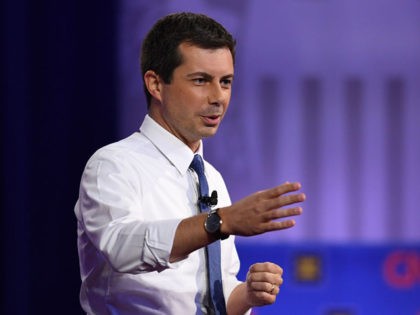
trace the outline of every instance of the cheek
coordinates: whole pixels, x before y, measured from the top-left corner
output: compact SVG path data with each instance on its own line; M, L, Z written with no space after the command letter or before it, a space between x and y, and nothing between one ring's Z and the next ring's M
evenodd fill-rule
M225 99L224 110L224 112L226 112L230 104L231 97L231 93L230 92L226 95Z
M229 106L231 98L231 92L229 92L226 97L226 108Z
M179 88L172 92L173 101L178 102L181 106L185 106L191 104L193 104L199 100L204 97L205 93L200 89L187 88L183 87L185 88Z

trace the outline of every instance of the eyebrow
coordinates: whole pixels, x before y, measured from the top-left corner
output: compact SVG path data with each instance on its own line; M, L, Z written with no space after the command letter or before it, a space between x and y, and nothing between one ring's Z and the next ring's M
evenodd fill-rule
M211 80L215 77L205 72L195 72L187 75L188 78L197 77L195 76L200 76L207 80ZM232 74L227 74L221 78L222 80L232 78L235 76Z

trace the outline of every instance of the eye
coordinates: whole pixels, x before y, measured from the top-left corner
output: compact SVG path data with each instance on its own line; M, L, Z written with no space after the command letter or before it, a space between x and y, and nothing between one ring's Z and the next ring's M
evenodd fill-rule
M195 82L193 83L197 85L202 85L206 83L206 79L202 77L197 77L199 78L195 78L191 81Z
M222 80L221 81L221 86L225 88L230 88L232 84L232 81L234 80L230 79L224 79Z

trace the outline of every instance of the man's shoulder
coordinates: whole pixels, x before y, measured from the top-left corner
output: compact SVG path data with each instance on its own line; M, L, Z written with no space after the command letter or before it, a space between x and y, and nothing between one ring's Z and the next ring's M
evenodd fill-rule
M205 165L206 173L211 176L216 176L222 178L224 177L222 175L214 165L206 160L205 161Z
M205 167L207 171L218 172L218 171L214 165L210 162L208 160L204 160Z
M128 160L134 157L137 159L144 157L152 157L156 154L156 150L154 147L146 137L142 136L139 132L136 132L131 135L125 138L113 143L111 143L100 148L93 154L90 160Z

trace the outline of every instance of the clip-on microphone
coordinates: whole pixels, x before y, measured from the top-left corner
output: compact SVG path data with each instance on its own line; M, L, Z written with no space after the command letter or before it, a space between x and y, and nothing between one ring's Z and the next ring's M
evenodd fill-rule
M217 205L218 201L218 196L217 191L214 190L211 194L211 196L201 196L199 199L199 201L205 204L210 207L213 206Z

